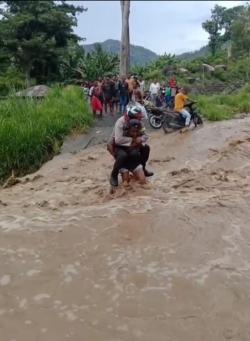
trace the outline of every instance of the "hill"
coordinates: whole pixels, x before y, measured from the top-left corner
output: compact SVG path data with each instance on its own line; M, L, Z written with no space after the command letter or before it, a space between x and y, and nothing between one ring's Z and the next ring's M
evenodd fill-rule
M138 65L142 66L155 60L159 57L156 53L144 47L135 45L131 45L131 65ZM111 39L109 39L103 42L98 42L91 44L84 44L83 47L86 52L91 52L94 48L95 44L100 44L105 51L110 53L119 55L120 51L120 41ZM208 46L204 46L198 50L189 52L186 52L176 56L178 59L187 60L191 60L196 58L205 56L208 54L209 50Z
M198 50L190 52L186 52L176 56L178 59L187 60L191 60L197 58L206 56L209 52L209 47L207 46L203 46L205 47L202 47Z
M134 65L140 65L142 66L158 58L158 55L152 51L141 46L131 45L130 50L131 48L131 64ZM118 54L119 56L120 50L120 41L111 39L99 43L105 51L114 54ZM93 50L96 43L92 43L94 44L85 44L83 45L84 49L86 52L90 52Z

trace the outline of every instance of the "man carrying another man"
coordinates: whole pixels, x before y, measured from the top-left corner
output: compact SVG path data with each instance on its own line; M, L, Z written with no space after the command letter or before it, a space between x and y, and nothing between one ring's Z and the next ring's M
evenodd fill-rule
M112 154L115 158L115 162L111 174L110 180L110 184L114 187L118 186L118 176L120 169L124 168L124 166L129 164L132 168L137 166L141 164L146 177L150 177L154 174L146 169L146 164L148 160L150 151L150 147L145 143L146 141L145 136L141 136L136 138L135 140L128 136L127 137L126 131L129 125L130 120L135 119L141 121L143 117L142 107L139 104L135 105L130 106L124 116L120 117L116 122L111 139L110 144L113 144L114 150Z

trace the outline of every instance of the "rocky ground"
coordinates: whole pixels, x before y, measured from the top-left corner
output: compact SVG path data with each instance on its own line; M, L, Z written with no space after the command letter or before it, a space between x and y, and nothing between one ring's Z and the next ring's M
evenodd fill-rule
M101 124L85 136L66 143L61 154L46 164L36 173L22 178L20 184L0 191L0 319L1 341L132 341L136 340L151 341L221 341L225 340L248 341L250 332L250 129L250 117L225 122L206 124L201 128L182 135L175 133L167 136L161 131L151 132L150 144L152 148L149 166L156 174L144 188L135 184L129 189L119 188L113 195L109 194L108 178L113 161L104 144L91 146L91 139L106 138L105 127Z

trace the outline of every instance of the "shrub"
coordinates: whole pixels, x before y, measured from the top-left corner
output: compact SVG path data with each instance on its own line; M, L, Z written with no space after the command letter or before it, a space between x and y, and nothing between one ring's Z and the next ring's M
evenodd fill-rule
M11 67L7 69L7 70L4 74L0 75L0 96L6 96L12 89L16 89L17 90L22 88L26 85L25 84L24 76L14 68Z
M205 117L209 120L215 121L220 120L228 119L232 118L234 114L242 112L250 112L250 86L247 85L237 93L229 95L200 96L196 97L199 104L199 107L204 117Z
M90 113L88 104L83 99L81 88L73 87L64 88L56 87L51 89L50 93L44 100L40 101L33 99L24 99L11 97L1 102L0 111L0 181L2 181L11 174L11 170L15 170L15 174L20 175L37 170L42 164L53 156L58 150L58 145L61 145L65 136L73 129L86 127L90 125L92 121L92 117Z
M154 70L152 71L151 71L146 74L145 73L144 79L145 77L145 80L151 81L156 79L157 80L159 81L160 80L166 79L165 78L161 71L159 70Z

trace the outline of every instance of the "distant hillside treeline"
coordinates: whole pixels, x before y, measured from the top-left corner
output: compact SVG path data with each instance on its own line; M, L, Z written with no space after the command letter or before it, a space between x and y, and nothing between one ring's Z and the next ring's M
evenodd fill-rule
M205 47L202 47L198 50L191 52L186 52L176 56L178 57L176 58L183 60L190 60L201 57L207 56L209 53L209 47L207 46L203 46Z
M131 65L140 65L142 66L155 60L158 58L158 55L152 51L143 47L134 45L130 45L131 57ZM100 44L103 50L107 52L112 54L119 55L120 53L120 41L111 39L107 39L109 40L97 44ZM86 53L91 52L95 49L94 48L97 43L92 43L94 44L86 44L83 46Z

